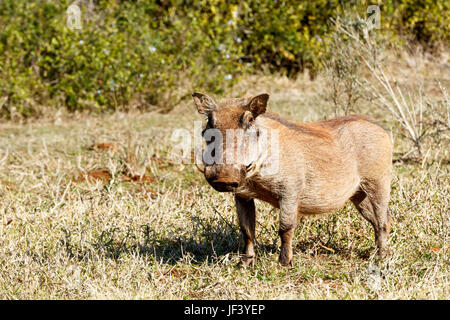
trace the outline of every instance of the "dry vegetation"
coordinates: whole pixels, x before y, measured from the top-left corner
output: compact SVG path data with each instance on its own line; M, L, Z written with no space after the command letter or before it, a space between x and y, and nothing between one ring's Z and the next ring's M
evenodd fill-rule
M387 111L361 99L353 111L369 115L392 132L395 148L391 208L394 221L390 238L391 258L380 266L372 254L374 245L372 228L350 204L335 214L301 221L296 232L294 247L294 267L286 268L278 265L277 211L262 202L257 202L257 264L252 270L238 269L240 238L232 195L214 192L191 164L173 164L169 155L173 144L170 140L173 129L182 127L192 129L194 120L200 120L191 101L186 101L168 115L154 113L93 116L56 114L33 123L0 123L0 298L5 299L288 299L449 299L449 160L448 103L435 78L447 92L450 86L448 57L433 59L422 54L408 55L404 53L390 56L389 70L399 85L422 85L423 95L429 101L419 122L435 133L421 140L422 156L404 157L413 147L403 128ZM329 88L323 74L311 82L306 75L294 81L280 76L251 76L234 88L233 95L265 91L271 94L270 109L291 120L312 121L333 117L336 110L329 100Z

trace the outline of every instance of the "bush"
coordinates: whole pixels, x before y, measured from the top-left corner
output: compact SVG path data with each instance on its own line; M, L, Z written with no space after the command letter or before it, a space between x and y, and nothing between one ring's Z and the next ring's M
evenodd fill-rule
M450 23L450 2L443 0L400 0L395 8L391 3L393 27L399 34L404 36L408 39L417 41L426 47L433 49L442 43L449 41L450 35L449 27Z
M56 108L65 107L72 111L85 109L97 112L129 108L156 109L167 112L181 99L195 89L221 94L244 73L258 68L295 75L307 68L315 72L320 66L320 62L329 55L328 44L332 30L329 19L352 11L365 17L369 1L351 1L344 5L337 0L293 1L251 0L244 2L236 0L167 0L131 1L109 0L91 1L5 0L0 2L0 102L0 116L10 118L17 114L24 116L38 116L43 105ZM448 40L448 13L448 3L443 1L419 0L392 0L381 4L382 27L402 34L406 33L428 45ZM66 11L70 4L78 4L82 9L82 30L68 29Z
M91 15L83 22L82 30L70 30L66 24L66 12L69 2L33 1L5 1L0 3L2 26L0 37L0 96L9 98L2 108L3 116L10 117L14 112L26 116L39 114L39 105L66 106L70 111L86 109L97 111L126 109L132 104L146 109L155 108L167 112L181 96L187 94L176 89L182 83L187 91L192 87L201 90L220 92L234 82L242 67L238 58L241 54L238 47L228 46L226 50L218 50L221 44L226 45L230 38L225 39L226 29L208 35L195 15L180 15L175 7L165 8L156 5L157 1L139 2L101 1L97 4L95 12L90 12L85 4L81 16ZM185 27L188 20L193 22L190 29Z

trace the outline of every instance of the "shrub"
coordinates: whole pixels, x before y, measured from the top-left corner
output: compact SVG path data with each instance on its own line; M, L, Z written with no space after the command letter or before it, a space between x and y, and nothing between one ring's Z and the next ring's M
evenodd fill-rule
M450 36L449 26L450 24L450 5L449 1L441 0L399 0L397 6L391 3L389 7L392 13L393 28L400 34L411 40L416 40L427 48L433 49L438 45L444 42L448 43Z
M367 7L373 3L364 0L345 2L334 0L294 1L251 0L247 1L229 0L192 0L138 1L104 0L48 1L5 0L0 2L0 103L0 116L8 118L16 116L38 116L43 105L56 108L65 107L72 111L86 109L97 112L129 108L156 109L167 112L181 99L195 89L221 94L244 73L257 69L282 72L292 76L308 68L314 73L331 54L328 47L333 29L329 19L351 11L365 17ZM407 34L431 47L436 43L448 41L448 3L444 1L420 0L392 0L381 3L382 27L402 35ZM70 4L76 4L82 8L82 30L70 30L66 23L66 11Z
M234 81L239 74L242 64L238 58L241 54L238 47L228 46L229 38L225 39L226 29L210 34L206 34L196 14L180 15L174 7L164 9L157 5L157 1L141 2L101 1L97 4L96 12L90 12L85 4L81 16L91 15L83 22L82 30L70 30L66 24L66 9L70 3L39 0L34 2L22 1L5 1L0 3L2 27L0 34L0 96L8 99L2 110L3 116L11 117L14 112L27 116L39 113L39 105L48 104L56 107L65 106L72 111L86 109L97 111L127 109L131 103L146 109L155 108L166 112L185 92L179 93L176 88L181 84L190 87L219 93ZM185 28L188 20L193 21L191 28ZM220 45L226 46L227 50L220 50Z

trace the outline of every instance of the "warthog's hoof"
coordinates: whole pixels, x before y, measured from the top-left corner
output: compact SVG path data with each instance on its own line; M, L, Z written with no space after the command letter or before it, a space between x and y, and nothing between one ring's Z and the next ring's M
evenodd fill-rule
M391 254L390 250L386 248L384 249L380 249L382 250L378 249L377 252L378 258L381 260L386 260L390 258Z
M281 253L279 257L279 263L283 266L293 266L293 259L291 255L291 257L286 254Z
M243 255L245 256L242 256L241 260L239 264L239 266L244 269L245 269L250 266L253 267L254 267L255 261L255 256L249 256Z

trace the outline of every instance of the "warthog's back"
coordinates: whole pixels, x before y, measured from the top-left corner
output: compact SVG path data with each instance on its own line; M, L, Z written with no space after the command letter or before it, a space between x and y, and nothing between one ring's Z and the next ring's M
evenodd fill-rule
M383 175L390 174L391 168L393 147L391 139L387 133L383 128L361 116L351 116L325 122L321 123L326 127L329 127L342 149L347 150L355 157L357 164L357 170L361 179L366 180L374 179L378 180Z
M263 124L279 130L280 144L280 169L279 174L282 180L292 180L292 184L299 189L300 203L299 212L303 214L309 214L331 212L343 206L348 200L360 187L362 182L380 179L382 175L390 176L392 148L390 139L386 132L379 126L368 121L363 117L357 116L344 117L333 120L315 123L296 123L284 120L272 115L267 115Z

